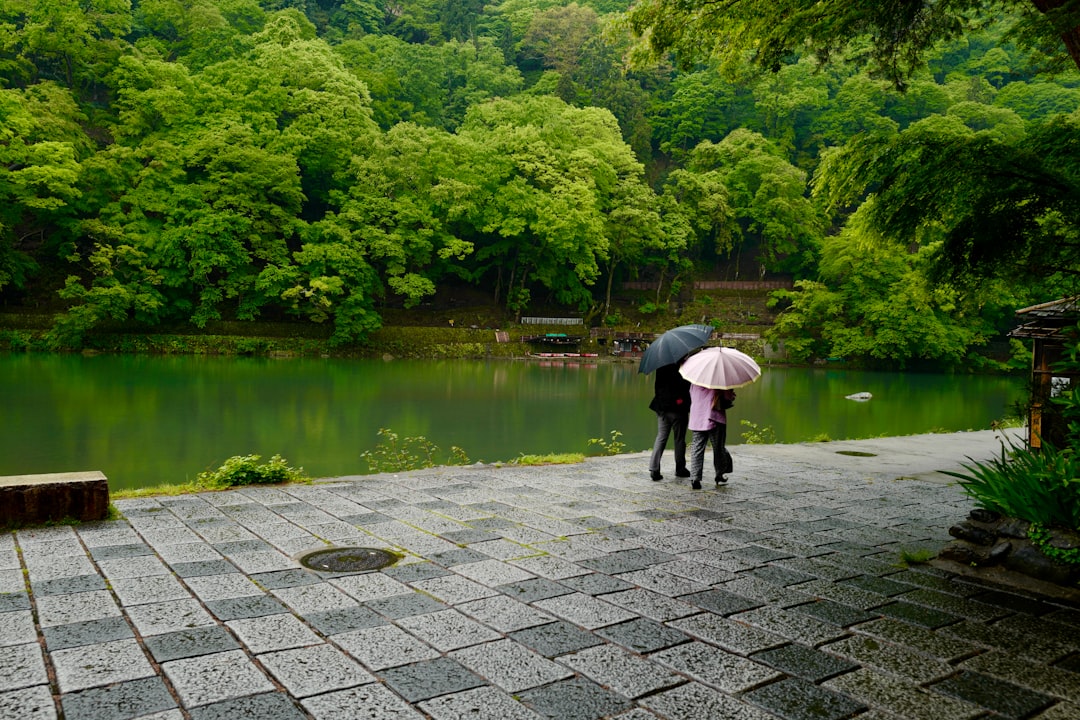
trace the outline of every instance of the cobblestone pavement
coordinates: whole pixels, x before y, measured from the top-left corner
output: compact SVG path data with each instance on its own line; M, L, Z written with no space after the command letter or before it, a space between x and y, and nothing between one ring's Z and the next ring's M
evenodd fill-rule
M683 479L648 480L646 453L598 458L573 466L440 468L403 474L334 479L316 484L118 501L124 520L0 534L0 719L94 720L435 718L812 719L1080 718L1080 610L1077 606L966 578L926 565L902 566L901 555L947 543L947 527L965 516L972 503L934 470L994 455L1001 444L990 432L825 444L733 447L736 469L727 485L693 492ZM335 575L303 569L295 556L328 545L395 548L406 557L382 571Z

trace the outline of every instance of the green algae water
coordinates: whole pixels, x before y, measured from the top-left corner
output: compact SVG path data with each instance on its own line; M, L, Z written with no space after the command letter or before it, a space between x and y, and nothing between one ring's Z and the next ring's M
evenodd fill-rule
M651 448L656 418L647 408L652 392L652 376L639 375L636 362L454 361L405 361L10 354L0 356L0 475L101 470L115 489L184 482L236 455L280 455L315 478L366 473L362 452L377 449L380 428L389 428L401 438L421 436L441 447L439 463L449 459L451 446L460 446L473 462L509 461L523 454L600 451L589 438L609 440L616 430L627 452ZM742 443L742 419L773 430L778 442L848 439L942 431L982 430L1011 413L1025 391L1022 377L887 373L766 367L760 381L739 391L735 407L729 413L729 443ZM859 391L873 394L865 403L844 398Z

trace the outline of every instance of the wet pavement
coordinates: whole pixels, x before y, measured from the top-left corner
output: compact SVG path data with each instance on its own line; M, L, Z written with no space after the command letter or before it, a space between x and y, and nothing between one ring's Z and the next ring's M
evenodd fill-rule
M694 492L683 479L648 480L646 452L545 467L471 466L329 480L303 485L117 501L123 520L0 534L0 719L92 720L437 718L812 719L1080 718L1080 606L901 560L945 545L949 526L965 517L972 504L942 471L1000 453L1000 435L989 431L830 443L732 447L736 469L728 484ZM296 560L306 551L331 546L386 548L404 554L400 562L379 571L334 574L306 569ZM672 475L670 451L661 470Z

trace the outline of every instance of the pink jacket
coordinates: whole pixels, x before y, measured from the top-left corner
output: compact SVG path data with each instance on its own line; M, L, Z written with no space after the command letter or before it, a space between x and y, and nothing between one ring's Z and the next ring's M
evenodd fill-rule
M691 384L690 389L691 402L688 428L693 431L706 431L711 430L718 424L726 424L726 412L719 407L713 407L715 398L718 393L730 394L732 400L735 392L728 390L715 390Z

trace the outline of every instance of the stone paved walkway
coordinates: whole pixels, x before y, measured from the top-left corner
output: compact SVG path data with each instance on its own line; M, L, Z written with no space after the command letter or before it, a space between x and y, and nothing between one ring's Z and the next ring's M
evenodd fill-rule
M1080 609L1067 603L981 583L926 565L900 566L902 553L938 549L949 539L945 528L964 517L972 503L934 471L995 454L1000 442L989 432L829 444L734 447L736 470L727 486L693 493L682 480L648 481L646 454L593 459L574 466L442 468L405 474L335 479L320 484L119 501L125 520L0 534L0 719L145 720L432 718L811 719L1080 718ZM295 554L329 544L396 548L407 557L383 571L335 576L302 569ZM874 458L836 454L861 448Z

